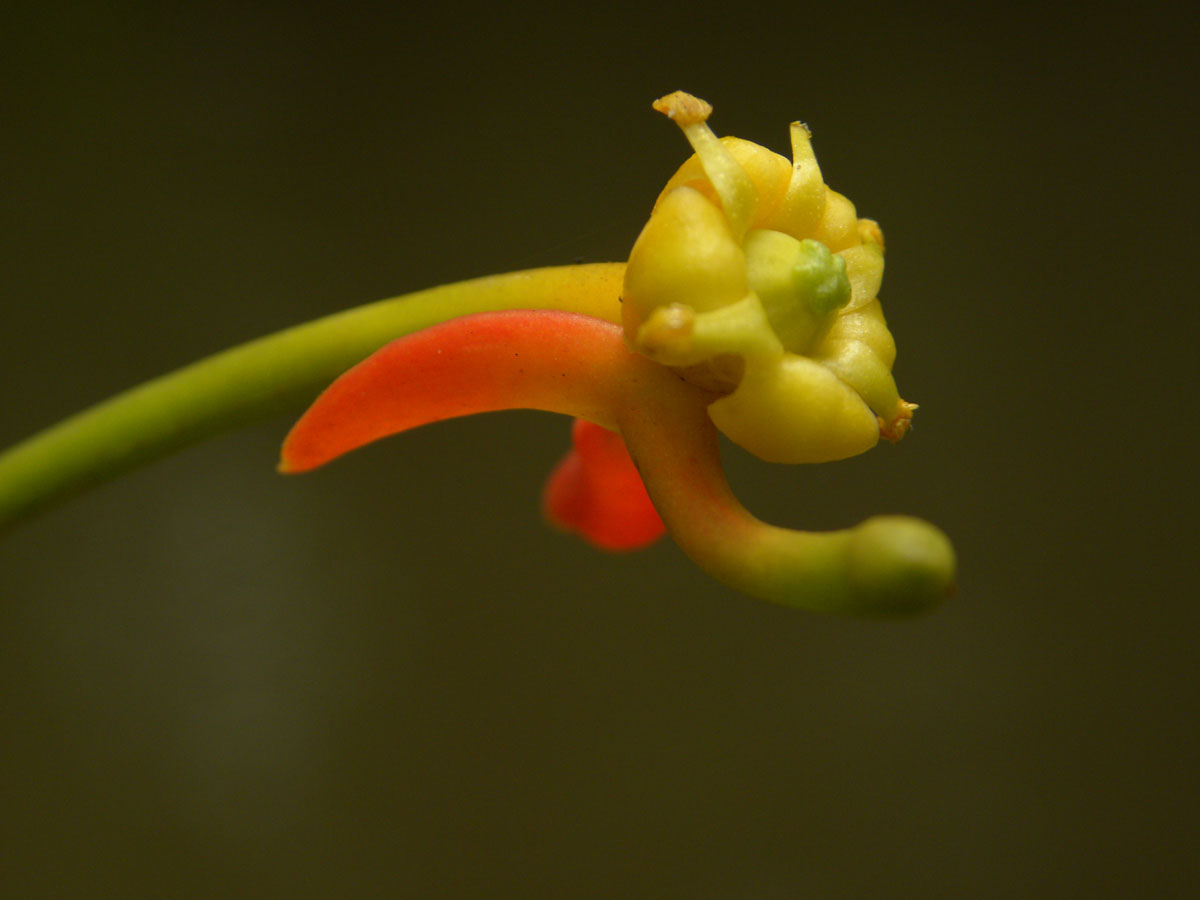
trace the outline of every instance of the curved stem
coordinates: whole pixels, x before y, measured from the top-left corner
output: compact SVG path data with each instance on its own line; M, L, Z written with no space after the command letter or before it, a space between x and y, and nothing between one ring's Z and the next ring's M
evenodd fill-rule
M338 313L225 351L121 394L40 433L0 455L0 531L73 494L212 435L301 406L339 374L392 339L448 319L482 311L521 308L555 308L619 322L619 300L624 264L596 264L546 268L486 277L425 290Z
M955 558L949 539L937 528L923 520L904 516L877 516L848 529L826 532L807 532L771 526L751 514L734 496L721 467L716 429L703 406L657 395L648 395L645 403L624 409L620 417L621 432L667 529L686 554L716 579L748 595L778 603L817 611L869 616L908 614L931 608L947 598L953 589Z
M579 416L620 431L668 532L694 561L719 580L751 596L806 609L862 615L905 614L930 607L944 599L952 586L955 558L948 539L931 524L908 517L875 517L851 529L824 533L801 532L768 525L750 514L733 495L721 467L716 432L706 410L714 397L625 347L620 327L590 318L556 312L512 312L472 316L443 324L392 343L339 378L298 422L284 443L281 470L291 472L308 470L381 437L447 418L503 409L532 408Z

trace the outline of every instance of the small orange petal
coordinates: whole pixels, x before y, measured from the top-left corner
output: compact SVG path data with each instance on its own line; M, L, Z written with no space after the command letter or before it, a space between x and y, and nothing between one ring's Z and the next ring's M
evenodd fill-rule
M620 436L614 432L583 419L576 419L572 431L573 447L550 475L543 493L543 510L549 521L565 530L575 532L600 549L615 551L634 550L650 545L664 535L665 528L647 493L639 473Z

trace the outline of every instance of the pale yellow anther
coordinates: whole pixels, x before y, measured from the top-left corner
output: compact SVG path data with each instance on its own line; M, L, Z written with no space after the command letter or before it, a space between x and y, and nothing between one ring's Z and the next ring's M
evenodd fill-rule
M652 105L655 110L666 115L682 127L693 124L705 122L712 112L712 105L701 99L682 91L677 91L656 100Z

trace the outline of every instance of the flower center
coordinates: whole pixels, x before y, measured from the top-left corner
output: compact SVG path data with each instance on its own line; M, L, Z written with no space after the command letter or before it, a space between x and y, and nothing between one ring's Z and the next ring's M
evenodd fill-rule
M838 311L850 301L851 291L844 259L832 253L825 244L810 238L800 240L776 230L758 229L750 232L744 243L748 287L758 295L771 326L787 351L807 355L831 327Z

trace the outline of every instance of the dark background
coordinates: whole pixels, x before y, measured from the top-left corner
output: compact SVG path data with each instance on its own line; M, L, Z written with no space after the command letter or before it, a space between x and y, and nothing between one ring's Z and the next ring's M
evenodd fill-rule
M17 897L109 896L843 898L1194 896L1197 880L1196 451L1194 25L1148 3L1118 11L877 12L864 4L567 12L255 3L6 7L2 24L0 444L8 444L118 390L231 344L351 305L446 281L538 265L625 258L660 186L689 152L680 133L648 107L656 96L683 87L714 103L713 127L787 151L790 120L809 122L826 179L887 231L886 311L899 345L898 384L922 409L911 437L849 462L810 468L773 467L727 447L727 466L739 496L763 518L798 527L842 527L878 511L923 514L955 537L961 565L959 596L930 617L894 624L823 618L746 600L708 579L669 542L639 555L605 556L542 526L536 502L543 476L566 446L568 422L545 414L512 413L442 424L372 447L314 476L284 480L271 471L286 418L193 449L48 513L0 542L0 894Z

